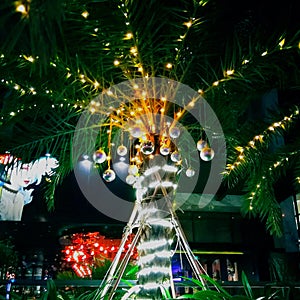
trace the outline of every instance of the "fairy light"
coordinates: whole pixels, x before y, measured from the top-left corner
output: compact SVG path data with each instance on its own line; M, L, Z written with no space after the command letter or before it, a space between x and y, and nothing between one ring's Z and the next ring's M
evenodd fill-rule
M116 66L119 66L120 65L120 61L116 59L115 59L113 63L115 67Z
M174 66L170 63L167 63L166 66L167 69L170 69Z
M30 87L29 89L32 94L35 95L37 93L33 87Z
M214 83L213 81L213 86L218 86L219 85L219 81L215 81Z
M233 75L234 74L234 70L228 70L224 73L228 76Z
M86 19L88 18L89 14L89 12L87 11L83 11L85 12L82 12L81 16Z
M282 49L285 43L285 38L283 38L279 43L280 49Z
M192 21L187 21L189 22L182 23L188 28L190 28L192 25L193 24Z
M100 83L97 81L96 80L93 84L95 89L98 89L100 87Z
M21 1L17 1L16 3L15 1L15 11L20 13L24 16L27 16L29 12L29 8L28 4L26 7Z
M29 56L23 55L23 56L25 59L26 60L32 63L36 60L35 59L33 56Z
M130 53L135 56L137 56L138 52L137 48L138 47L134 46L130 48Z
M266 56L268 53L268 51L266 51L262 53L261 56Z
M133 34L131 32L127 32L125 35L124 39L127 40L132 39L133 38Z

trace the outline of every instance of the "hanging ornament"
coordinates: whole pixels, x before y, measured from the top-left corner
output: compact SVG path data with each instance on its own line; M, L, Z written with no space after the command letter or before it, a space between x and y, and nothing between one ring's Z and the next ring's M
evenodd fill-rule
M126 183L130 185L133 185L136 181L136 177L133 175L129 174L126 178Z
M127 147L123 145L120 145L117 149L117 154L120 156L125 156L127 153Z
M189 177L193 177L195 174L195 170L189 167L186 171L186 176Z
M105 162L107 157L105 152L103 151L105 150L100 149L96 151L95 151L93 155L93 159L95 163L99 163L100 164L104 162Z
M140 127L138 126L134 126L134 127L130 129L130 134L135 138L140 138L143 134L144 133Z
M112 182L116 177L116 175L114 171L110 169L106 169L108 170L104 171L103 175L103 179L107 182Z
M167 154L168 156L170 152L170 148L166 145L165 144L161 146L160 149L160 154L166 156Z
M149 155L153 153L155 148L154 149L154 144L150 141L145 141L147 142L143 142L141 146L141 152L146 155Z
M179 162L181 159L181 155L178 151L174 151L171 155L171 160L174 162Z
M128 169L128 174L133 175L137 175L139 170L138 171L138 167L135 165L130 165Z
M214 157L214 151L213 149L209 147L207 147L203 148L200 152L200 158L205 161L211 161Z
M197 142L197 148L200 152L203 148L207 147L207 142L205 140L201 139Z
M177 127L172 127L171 129L170 127L169 133L170 137L175 139L179 137L180 135L180 129Z

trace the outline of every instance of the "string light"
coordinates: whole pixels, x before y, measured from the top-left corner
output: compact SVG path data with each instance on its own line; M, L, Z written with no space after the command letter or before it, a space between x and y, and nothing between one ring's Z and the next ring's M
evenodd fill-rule
M83 18L87 19L89 15L89 12L87 11L83 11L85 12L81 12L83 13L81 14Z
M190 28L192 25L193 24L192 21L187 21L189 22L182 23L188 28Z
M167 63L166 66L167 69L170 69L174 66L170 63Z

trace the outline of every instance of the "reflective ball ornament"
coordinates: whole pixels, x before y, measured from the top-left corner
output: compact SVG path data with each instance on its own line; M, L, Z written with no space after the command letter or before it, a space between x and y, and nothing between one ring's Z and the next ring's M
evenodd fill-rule
M203 148L207 148L207 142L205 140L201 139L197 142L197 148L200 152Z
M146 155L149 155L153 153L155 148L154 149L154 144L150 141L145 141L147 142L143 142L141 146L141 152Z
M163 144L160 148L160 154L166 156L167 154L168 156L170 152L170 148L168 146L164 145Z
M138 126L134 126L134 127L130 129L130 133L134 138L138 138L142 136L143 134L143 133L142 129Z
M123 145L120 145L117 149L117 154L120 156L124 156L126 155L128 151L127 152L127 147Z
M116 175L114 171L110 169L106 169L108 170L104 171L103 175L103 179L107 182L112 182L116 177Z
M174 151L171 155L171 160L174 162L179 162L181 159L181 155L178 151Z
M214 157L214 150L212 148L207 147L203 148L200 152L200 158L204 161L211 161Z
M96 151L95 151L93 155L93 159L95 163L101 164L101 163L105 162L107 157L105 152L103 151L105 150L100 149Z
M177 127L172 127L171 129L170 127L169 133L170 137L174 139L178 138L180 135L180 129Z
M191 168L188 168L186 171L186 176L189 177L193 177L195 174L195 170Z
M130 165L128 168L128 174L133 175L137 175L139 170L138 171L138 167L135 165Z
M136 177L133 175L129 174L126 178L126 183L130 185L133 185L136 181Z

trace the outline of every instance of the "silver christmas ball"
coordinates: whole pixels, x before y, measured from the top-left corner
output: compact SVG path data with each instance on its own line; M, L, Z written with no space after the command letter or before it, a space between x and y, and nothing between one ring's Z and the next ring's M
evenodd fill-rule
M149 155L153 153L155 148L153 143L150 141L145 141L147 142L143 142L141 146L141 152L146 155Z
M207 147L203 148L200 152L200 158L205 161L211 161L214 157L214 150L212 148Z
M134 127L130 129L130 133L134 138L138 138L142 136L143 134L143 133L142 129L138 126L134 126Z
M116 175L114 171L110 169L106 169L108 170L104 171L103 175L103 179L107 182L112 182L116 177Z
M123 145L120 145L117 149L117 154L120 156L124 156L126 155L128 151L127 152L127 147Z
M160 154L165 156L169 154L170 152L170 148L168 146L164 145L163 144L160 148Z
M207 142L205 140L201 139L197 142L197 148L200 152L203 148L207 147Z
M128 174L133 175L137 175L139 170L138 171L138 167L135 165L130 165L128 168Z
M180 135L180 129L177 127L172 127L171 129L170 127L169 133L170 137L175 139L179 137Z
M181 155L178 151L174 151L171 155L171 160L174 162L179 162L181 159Z
M195 170L191 168L188 168L186 171L186 176L189 177L193 177L195 174Z
M100 149L96 151L95 151L93 155L93 159L95 163L99 163L100 164L104 162L105 162L107 157L105 152L103 151L105 150Z
M126 178L126 183L130 185L133 185L136 181L136 177L133 175L129 174Z

